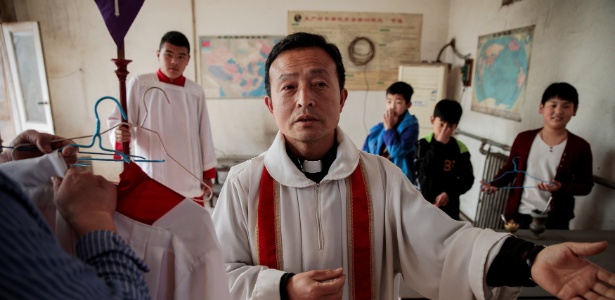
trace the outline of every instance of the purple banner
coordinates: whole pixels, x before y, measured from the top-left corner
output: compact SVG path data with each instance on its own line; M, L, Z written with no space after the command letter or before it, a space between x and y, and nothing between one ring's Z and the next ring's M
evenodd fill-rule
M118 48L122 47L124 42L124 38L137 15L145 0L95 0L96 3L102 15L106 25L112 37Z

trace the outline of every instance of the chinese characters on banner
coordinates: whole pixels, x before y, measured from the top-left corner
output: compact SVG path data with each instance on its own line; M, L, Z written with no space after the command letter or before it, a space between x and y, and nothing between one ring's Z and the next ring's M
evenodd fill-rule
M385 90L389 85L398 80L398 70L401 63L420 62L420 51L422 24L422 14L372 13L301 11L288 11L288 33L307 32L321 34L327 37L328 41L337 45L341 52L346 70L346 87L350 90Z

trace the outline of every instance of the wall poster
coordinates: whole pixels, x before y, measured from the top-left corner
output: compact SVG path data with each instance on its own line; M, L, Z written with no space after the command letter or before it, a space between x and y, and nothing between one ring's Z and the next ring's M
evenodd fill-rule
M266 96L264 81L266 59L273 47L281 38L280 36L200 36L200 61L201 83L208 99L217 98L261 98Z
M327 12L321 11L288 11L288 33L307 32L321 34L327 37L328 41L337 45L342 55L346 72L346 88L350 90L385 90L391 84L397 81L399 64L420 62L420 51L422 24L422 15L418 14L386 13Z
M531 26L480 36L478 40L477 59L474 74L474 89L471 110L521 122L521 115L525 94L533 36L534 26Z

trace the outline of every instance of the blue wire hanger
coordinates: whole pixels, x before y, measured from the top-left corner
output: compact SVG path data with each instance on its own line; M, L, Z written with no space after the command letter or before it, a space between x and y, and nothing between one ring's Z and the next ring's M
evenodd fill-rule
M84 157L78 158L78 160L93 160L116 161L121 161L130 162L130 158L138 158L133 161L146 162L164 162L164 160L148 160L141 156L132 155L128 155L116 150L103 147L102 142L100 128L100 119L97 111L97 107L99 103L106 99L113 100L118 106L123 117L126 118L126 115L117 99L107 96L99 99L95 105L95 113L97 125L95 133L92 135L78 137L66 139L67 138L52 140L51 143L74 139L78 139L91 137L92 139L89 145L72 144L68 145L83 148L91 148L94 144L97 137L99 140L99 147L103 150L108 151L108 153L79 151L79 153L84 154L109 155L118 155L123 158L119 160L115 159L88 158ZM0 145L0 154L2 149L9 149L22 151L41 152L34 144L20 144L13 146L6 146ZM73 166L89 166L86 164L80 164L73 164ZM102 132L105 133L111 129ZM59 149L61 151L63 147Z
M80 151L79 153L95 154L102 155L119 155L123 158L121 159L84 158L78 158L78 160L89 160L112 161L120 162L121 161L130 162L130 158L138 158L132 160L135 162L165 162L165 159L155 160L148 160L140 156L125 154L118 150L106 148L102 145L102 140L101 135L119 126L123 125L132 126L136 128L150 132L156 136L164 153L174 162L186 171L190 175L202 184L206 189L210 190L207 199L199 200L202 202L210 201L213 195L213 191L204 181L194 174L184 166L168 152L160 136L157 132L139 125L122 122L113 127L108 129L101 133L100 130L100 120L97 109L99 103L104 100L113 100L119 108L120 112L124 119L127 119L125 113L117 99L109 96L105 96L96 101L95 108L94 108L96 120L96 132L91 137L90 145L72 144L68 145L81 148L91 148L95 143L95 141L98 137L99 143L99 147L103 150L107 151L110 153L87 152ZM22 150L39 151L33 144L23 148L27 145L18 145L16 146L2 146L2 148L13 148ZM72 139L77 139L90 137L90 136L80 136ZM73 164L73 166L82 166L85 164ZM56 142L67 140L65 139L51 141Z
M529 174L525 171L518 170L516 160L520 158L521 157L517 156L512 159L513 166L513 170L504 172L503 174L489 182L481 184L484 185L490 184L500 179L510 173L523 173L525 176L535 180L539 182L546 182L550 184L554 184L553 183L552 181L544 180L541 179L533 176ZM512 189L533 188L537 188L537 186L506 186L504 187L498 188L499 190Z
M92 136L91 143L87 145L79 144L72 144L68 145L81 148L91 148L95 143L96 139L98 139L98 144L100 149L111 153L83 152L79 153L83 153L105 155L119 155L122 159L93 158L87 157L81 157L77 159L80 161L88 161L92 160L103 161L121 161L129 163L131 160L135 162L163 162L166 160L160 159L158 160L146 159L143 157L129 154L125 154L120 151L113 149L105 148L102 143L100 128L100 120L97 109L99 103L105 100L110 100L114 101L119 108L121 114L124 119L127 119L126 115L118 100L110 96L104 96L97 100L95 104L94 110L96 121L96 128L95 132Z

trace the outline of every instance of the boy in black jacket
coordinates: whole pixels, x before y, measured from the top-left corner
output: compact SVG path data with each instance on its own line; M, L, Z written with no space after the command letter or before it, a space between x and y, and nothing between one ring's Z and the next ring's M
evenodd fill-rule
M473 184L474 178L470 155L466 146L460 141L451 136L456 129L462 114L462 106L454 100L444 99L436 104L431 122L434 127L433 132L418 141L417 146L415 166L418 185L424 198L441 209L455 220L459 220L459 196L469 190Z

